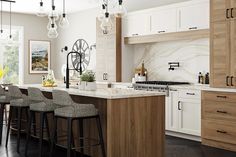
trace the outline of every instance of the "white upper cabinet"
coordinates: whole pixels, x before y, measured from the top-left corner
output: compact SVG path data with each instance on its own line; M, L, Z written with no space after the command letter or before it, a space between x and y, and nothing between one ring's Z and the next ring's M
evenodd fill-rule
M158 10L152 13L151 16L151 34L156 34L165 33L176 32L177 30L177 10L176 8L172 8L170 9L166 9Z
M209 2L207 1L196 4L198 3L193 4L178 8L178 24L177 31L186 31L202 29L208 29L209 27L209 13L210 15Z
M129 15L123 19L123 34L125 37L129 37L136 36L146 35L150 33L150 18L149 14L143 13L134 13L136 14Z

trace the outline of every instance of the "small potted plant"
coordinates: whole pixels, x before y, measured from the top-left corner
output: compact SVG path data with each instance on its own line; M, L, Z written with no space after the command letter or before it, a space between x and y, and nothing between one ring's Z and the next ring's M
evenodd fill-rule
M85 73L81 75L80 79L81 81L79 87L79 89L84 90L92 91L96 90L95 73L91 71L89 71L85 72Z

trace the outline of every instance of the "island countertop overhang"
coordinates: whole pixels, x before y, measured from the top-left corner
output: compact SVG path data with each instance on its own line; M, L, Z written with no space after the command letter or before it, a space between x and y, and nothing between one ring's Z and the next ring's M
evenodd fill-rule
M145 97L160 96L164 96L167 94L163 92L151 91L140 91L132 89L127 89L109 88L100 88L95 91L90 91L80 90L74 86L68 89L63 86L63 85L56 87L44 87L40 84L22 84L24 85L19 85L17 86L21 89L27 89L30 87L35 87L40 89L41 91L46 92L51 92L54 90L62 90L66 91L71 95L81 96L88 97L98 98L105 99L122 99L126 98Z

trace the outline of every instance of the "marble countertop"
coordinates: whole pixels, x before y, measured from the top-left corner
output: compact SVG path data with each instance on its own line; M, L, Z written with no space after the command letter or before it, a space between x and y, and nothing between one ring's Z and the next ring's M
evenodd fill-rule
M63 90L68 92L69 94L74 95L82 96L99 98L106 99L114 99L131 98L140 97L159 96L163 96L167 93L159 92L143 91L139 91L132 89L127 89L109 88L104 88L98 89L95 91L88 91L80 90L75 86L71 86L71 88L70 89L66 89L64 85L63 85L56 87L42 87L42 85L38 84L27 84L23 85L17 85L22 89L26 89L29 87L35 87L40 89L43 91L48 92L52 92L52 90Z

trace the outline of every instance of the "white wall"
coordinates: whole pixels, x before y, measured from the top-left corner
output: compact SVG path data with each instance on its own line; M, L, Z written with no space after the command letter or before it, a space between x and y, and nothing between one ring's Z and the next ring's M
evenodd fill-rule
M28 54L28 42L30 39L39 40L49 40L47 37L47 30L46 28L48 20L47 18L41 18L34 16L36 15L20 14L13 14L12 17L12 25L17 26L22 26L24 30L24 40L23 53L24 51L23 58L24 58L23 63L24 67L23 68L23 83L29 84L34 83L41 83L41 74L29 74L29 68L28 63L29 65L28 59L29 61ZM3 16L3 25L9 25L9 15L8 13L4 13ZM54 43L52 40L52 53L54 53Z
M87 44L92 45L96 43L96 17L99 13L99 9L91 9L85 11L72 14L68 16L69 21L71 25L67 28L63 30L64 29L59 29L59 36L57 40L56 41L56 50L52 57L53 59L53 69L55 69L55 77L58 79L62 79L63 77L61 73L61 69L62 65L66 63L66 53L62 53L61 50L63 47L68 46L70 52L74 43L77 39L84 39L89 43ZM96 61L96 51L94 50L90 52L92 57L91 60L91 64L94 65ZM91 66L90 69L94 69L94 66Z

